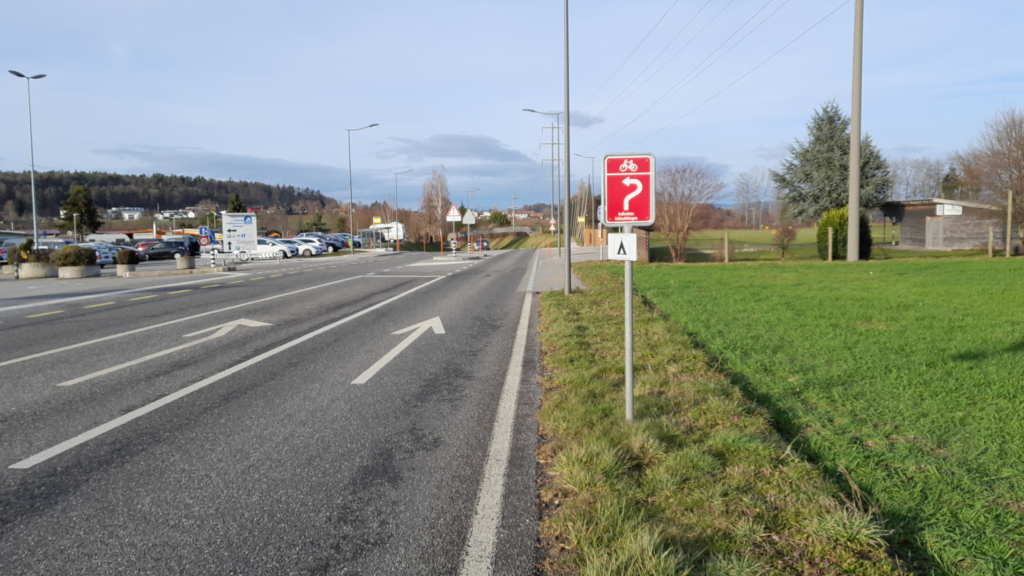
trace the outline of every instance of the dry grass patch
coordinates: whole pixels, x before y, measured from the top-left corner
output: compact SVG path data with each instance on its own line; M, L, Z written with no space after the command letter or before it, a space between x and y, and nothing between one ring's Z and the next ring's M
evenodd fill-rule
M611 264L581 264L576 270L589 289L568 297L550 292L541 299L541 337L547 375L543 383L543 405L538 415L543 439L537 455L546 469L539 495L546 514L540 531L549 556L542 566L547 573L593 575L894 574L900 571L887 555L881 527L868 513L849 501L811 465L793 456L772 428L767 410L751 402L714 370L678 327L636 298L635 304L636 421L628 425L624 420L622 337L622 282L611 274Z

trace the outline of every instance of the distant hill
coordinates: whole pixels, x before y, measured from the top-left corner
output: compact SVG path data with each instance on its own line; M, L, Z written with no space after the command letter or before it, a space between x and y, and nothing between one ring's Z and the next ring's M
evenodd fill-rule
M36 191L37 211L41 217L55 217L72 184L88 185L98 208L139 207L149 210L182 208L197 205L203 201L212 201L225 210L232 195L237 192L246 206L304 206L310 212L335 209L338 202L312 189L232 180L226 181L195 177L156 174L150 175L125 175L97 172L36 172ZM20 217L31 213L32 202L29 172L0 172L0 213L7 218Z

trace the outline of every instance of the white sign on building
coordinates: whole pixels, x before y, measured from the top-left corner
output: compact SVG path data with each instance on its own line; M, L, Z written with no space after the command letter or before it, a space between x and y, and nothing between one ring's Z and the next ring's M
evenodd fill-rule
M225 251L233 252L240 251L255 252L257 245L257 236L256 215L251 213L223 213L223 246Z
M944 216L963 215L963 207L958 205L944 204L936 204L936 215Z

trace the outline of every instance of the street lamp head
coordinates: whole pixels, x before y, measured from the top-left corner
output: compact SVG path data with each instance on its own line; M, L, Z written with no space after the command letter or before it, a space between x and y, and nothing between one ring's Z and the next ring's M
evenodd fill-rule
M44 74L38 74L40 75L31 76L30 79L40 79L46 77L46 75Z
M401 172L395 173L395 175L400 175L408 173L413 171L413 169L412 169Z
M359 128L353 129L347 129L346 127L346 131L350 132L353 131L357 131L365 129L375 127L380 125L376 123Z
M527 109L525 108L521 110L528 112L537 113L538 113L537 111L532 109Z
M17 77L24 78L26 78L27 77L23 74L19 72L13 70L9 70L9 73Z

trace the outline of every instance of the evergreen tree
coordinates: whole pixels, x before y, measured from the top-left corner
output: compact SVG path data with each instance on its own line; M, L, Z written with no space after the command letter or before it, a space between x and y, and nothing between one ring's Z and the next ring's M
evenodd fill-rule
M835 101L829 101L817 110L808 125L808 139L806 143L798 141L790 149L790 157L782 162L781 171L771 171L771 180L782 193L782 198L787 205L790 217L801 220L817 218L828 211L846 206L849 200L850 120ZM869 135L862 138L861 155L861 179L860 204L862 208L875 208L888 199L892 182L887 162L872 142Z
M246 211L246 209L240 197L238 192L235 192L229 201L228 210L226 210L230 213L242 213Z
M73 214L78 214L77 220L79 233L94 233L102 226L103 222L95 205L89 187L81 185L72 185L65 200L61 205L62 216L57 221L58 229L65 233L74 229L75 218Z
M491 213L488 220L489 223L498 227L503 227L510 226L511 223L507 215L501 212L496 211Z
M348 232L347 216L342 215L337 218L335 224L335 228L337 232Z
M959 175L955 167L951 165L946 175L943 177L941 185L941 198L946 199L954 199L959 200L959 194L961 186Z
M302 226L302 232L314 232L325 233L330 231L330 227L323 221L322 213L318 212L314 215L314 219Z

